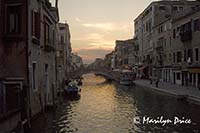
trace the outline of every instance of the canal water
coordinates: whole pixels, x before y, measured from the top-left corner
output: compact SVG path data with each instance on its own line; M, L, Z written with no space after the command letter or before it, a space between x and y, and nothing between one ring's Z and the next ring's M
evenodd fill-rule
M52 133L120 133L187 133L200 133L200 106L188 102L182 101L178 101L176 98L144 88L122 86L114 82L108 82L102 77L92 74L82 76L84 77L82 89L80 97L64 100L62 103L58 104L58 107L55 112L50 112L47 114L45 122L41 122L41 121L33 123L33 124L36 129L33 129L32 132L39 133ZM174 124L174 119L182 121L182 124L178 123ZM37 125L43 125L44 129L37 128ZM165 119L168 123L163 124ZM190 125L185 123L191 121ZM146 120L149 116L149 121ZM154 122L150 121L151 118Z

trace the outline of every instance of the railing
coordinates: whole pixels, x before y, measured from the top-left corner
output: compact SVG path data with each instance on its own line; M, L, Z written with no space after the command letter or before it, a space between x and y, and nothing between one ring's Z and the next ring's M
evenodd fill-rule
M180 40L183 42L187 41L192 40L192 31L188 31L184 32L181 32L180 35Z
M110 79L117 80L118 80L118 76L119 74L115 72L114 72L110 69L103 67L100 67L96 68L81 68L75 71L68 73L67 74L67 78L74 78L79 77L84 74L91 73L93 73L101 75L106 77Z

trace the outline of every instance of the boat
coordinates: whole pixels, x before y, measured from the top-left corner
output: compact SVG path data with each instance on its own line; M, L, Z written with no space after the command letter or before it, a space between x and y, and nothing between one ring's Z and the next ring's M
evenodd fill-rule
M70 82L64 89L64 92L68 95L79 95L79 94L81 91L80 86L78 85L76 81L74 81Z
M132 85L133 83L132 79L133 81L133 72L130 70L122 70L120 76L120 84L123 85Z

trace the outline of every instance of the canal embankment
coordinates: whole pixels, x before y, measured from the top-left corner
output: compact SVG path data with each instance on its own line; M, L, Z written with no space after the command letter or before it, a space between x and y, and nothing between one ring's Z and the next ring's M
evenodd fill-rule
M188 87L183 86L179 85L171 84L169 83L159 82L158 87L156 87L155 83L153 83L151 84L149 80L136 80L134 81L133 81L135 85L139 87L151 89L151 90L167 94L168 95L176 97L179 100L186 100L192 102L193 102L200 105L200 90L196 88L188 86Z

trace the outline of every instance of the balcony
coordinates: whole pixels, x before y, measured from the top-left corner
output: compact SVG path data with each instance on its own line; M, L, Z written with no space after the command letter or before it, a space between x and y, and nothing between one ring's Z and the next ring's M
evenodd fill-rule
M192 40L192 31L190 29L189 31L181 32L180 35L180 39L183 43L184 42Z
M156 47L156 52L158 53L162 53L164 51L163 46L159 45Z
M44 44L46 45L41 46L42 49L47 52L54 52L55 50L56 49L52 46L48 44Z

